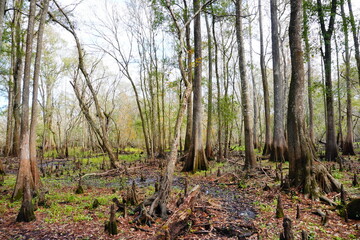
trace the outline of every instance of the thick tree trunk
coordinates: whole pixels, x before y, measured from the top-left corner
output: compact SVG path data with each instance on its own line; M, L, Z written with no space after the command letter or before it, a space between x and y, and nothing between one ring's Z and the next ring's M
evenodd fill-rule
M253 139L252 112L252 108L249 96L248 80L247 78L245 62L244 47L242 23L242 15L241 17L242 9L242 0L236 0L236 33L238 49L239 65L240 74L241 80L241 84L242 92L241 90L242 109L243 117L245 132L245 164L244 168L250 170L256 167L256 160L254 150Z
M291 10L289 30L289 35L291 55L292 71L288 107L287 127L288 133L289 179L292 186L302 189L303 193L309 195L313 198L318 198L322 191L327 193L331 191L336 191L340 190L339 185L333 177L329 174L324 166L314 161L314 150L305 128L305 117L304 108L305 84L302 47L301 34L302 12L302 0L291 0Z
M264 107L265 129L265 142L262 155L266 155L270 154L272 142L271 144L271 136L270 115L270 102L268 85L266 69L265 60L264 42L263 35L262 13L262 9L261 0L259 0L259 16L260 38L260 61L261 71L264 99Z
M325 52L323 56L323 59L325 71L325 76L326 110L327 114L326 129L326 139L325 154L326 160L331 161L336 161L338 154L338 150L336 142L334 120L333 93L332 86L331 63L331 40L334 29L335 20L337 4L337 0L332 0L331 5L331 10L328 28L327 30L325 26L324 13L323 8L321 0L317 0L318 15L320 22L322 35L324 42Z
M283 162L286 160L287 149L287 145L285 140L284 125L284 100L284 83L280 69L279 34L278 27L277 0L271 0L271 22L272 44L273 64L274 98L274 130L273 139L270 157L270 161Z
M201 87L202 73L202 60L201 37L201 18L200 14L197 14L194 19L194 57L195 57L193 96L193 114L192 137L191 144L188 155L183 168L183 171L190 171L195 172L199 170L205 170L208 168L208 164L203 145L202 138L202 91ZM193 0L194 10L195 14L200 8L200 0Z
M20 164L14 191L12 197L14 199L19 199L23 195L25 199L25 195L22 194L25 188L25 182L28 181L31 183L30 186L32 190L34 189L33 176L32 178L31 168L29 148L29 106L30 80L31 62L33 39L34 27L36 7L36 0L31 0L30 5L29 18L28 23L26 43L26 48L25 63L23 83L22 109L21 124L21 143L20 160Z
M31 170L34 183L35 191L37 191L41 185L39 170L37 165L36 146L36 130L38 114L38 92L39 84L40 66L42 53L43 37L45 22L49 5L49 0L42 1L43 5L43 9L41 10L41 14L39 26L37 39L37 43L34 72L33 87L32 110L30 128L30 141L29 145L30 149L30 156Z
M344 9L344 2L342 2L341 5L341 13L343 21L343 29L345 40L344 38L345 50L345 77L346 81L347 97L347 110L346 114L347 118L347 133L344 141L343 150L343 154L346 155L355 155L353 144L353 134L352 111L352 86L350 78L350 54L349 45L348 28L348 24Z
M313 179L311 172L314 157L311 144L307 135L305 127L304 100L305 86L303 58L301 35L301 28L302 0L293 0L291 3L291 10L289 31L289 35L291 55L292 71L290 89L289 93L288 112L287 126L288 136L289 176L292 185L298 187L300 186L305 194L309 194L313 183Z
M34 212L34 207L32 201L32 197L30 184L30 180L27 175L25 178L25 182L24 189L23 188L24 195L21 207L16 219L17 222L29 222L35 220L36 220L36 218Z

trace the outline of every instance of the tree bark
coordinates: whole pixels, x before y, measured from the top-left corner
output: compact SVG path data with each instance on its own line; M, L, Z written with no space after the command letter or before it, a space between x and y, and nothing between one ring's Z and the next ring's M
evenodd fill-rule
M347 17L346 17L344 9L344 1L342 1L341 4L341 12L343 24L344 39L345 51L345 72L347 100L347 109L346 113L347 119L347 133L344 141L343 150L343 154L346 155L355 155L353 144L353 133L352 110L352 86L350 78L350 52L349 47L348 26Z
M253 97L253 107L254 111L253 126L253 138L254 148L258 148L259 146L257 133L258 119L258 114L257 87L254 72L253 50L252 37L253 39L252 28L252 20L249 20L249 36L250 56L250 69L252 82L253 88L252 87L253 93L252 91Z
M285 139L284 124L284 106L283 102L284 96L284 83L280 69L279 34L278 28L279 22L278 23L277 4L277 0L271 0L271 26L272 40L273 70L274 92L274 130L273 139L270 157L270 161L282 162L286 161L287 147Z
M192 137L193 113L193 100L192 96L189 96L187 104L187 112L186 131L184 147L184 152L188 153L190 149L191 145ZM191 47L191 39L190 35L191 33L190 28L190 24L188 24L185 28L185 38L187 53L187 81L191 83L193 83L193 68L192 64L193 58L193 50ZM187 22L189 17L188 9L187 5L186 0L184 0L184 21Z
M13 86L13 77L11 76L9 76L8 85L8 100L7 115L6 134L6 140L4 152L5 156L10 156L11 150L12 152L13 138L13 105L14 101Z
M306 7L304 7L303 10L303 17L304 21L303 34L305 45L305 56L307 63L307 71L308 93L308 100L309 114L308 119L309 133L309 137L312 143L316 142L315 141L314 130L314 122L313 120L314 116L313 103L312 92L313 94L312 85L312 65L311 48L309 40L309 21Z
M302 10L302 0L291 0L291 10L289 30L289 36L291 56L292 71L289 95L287 125L288 136L289 170L289 179L292 186L301 189L303 193L314 199L318 198L322 192L328 193L332 191L340 191L340 185L328 172L324 166L314 161L314 150L305 128L304 100L305 92L305 84L302 45L301 36Z
M218 142L218 153L217 155L218 161L221 161L223 158L222 135L222 126L221 107L220 103L221 97L221 91L220 80L218 62L218 45L215 28L215 16L213 16L212 19L212 34L214 42L214 54L215 74L216 78L217 96L217 108L218 128L217 140Z
M21 118L21 98L22 94L21 87L21 79L22 77L24 64L23 63L23 55L22 53L23 49L22 45L23 39L21 31L21 13L23 2L23 0L17 0L14 2L16 9L14 12L13 26L16 28L12 32L12 50L14 57L13 61L14 65L13 67L14 87L14 103L13 107L14 121L13 144L12 151L12 155L18 157L20 153L20 140Z
M340 70L339 55L339 51L338 42L336 37L336 35L334 39L335 45L336 55L336 59L337 79L337 90L338 114L338 131L336 141L340 149L341 148L342 150L343 146L343 137L342 118L342 109L341 98L340 77ZM324 101L325 105L324 106L326 105L326 100Z
M212 140L213 120L213 112L212 114L213 109L213 105L212 101L213 97L212 80L212 76L213 72L212 67L212 45L211 37L212 39L208 18L208 14L205 15L205 16L208 40L208 97L207 122L206 141L206 145L205 150L206 156L208 159L213 158Z
M6 4L6 0L2 0L0 3L0 50L2 46L2 39L4 27L4 19Z
M260 60L261 72L263 89L264 99L264 107L265 129L265 142L262 155L266 155L270 154L272 142L271 144L271 136L270 115L270 106L269 93L267 77L265 61L264 41L263 36L262 12L262 9L261 0L259 0L259 16L260 38Z
M43 40L43 36L46 18L49 5L49 0L42 1L43 8L41 12L39 27L37 37L37 44L35 61L34 74L33 85L32 108L30 128L30 141L29 145L30 149L30 156L31 170L34 183L35 191L37 191L41 185L41 183L38 166L37 167L36 144L36 130L38 114L38 93L39 83L40 67L42 52Z
M32 176L30 159L29 146L29 105L30 81L31 61L33 40L36 5L36 0L31 0L30 5L28 25L27 31L26 44L25 63L23 83L22 107L21 124L21 139L20 164L18 172L15 186L12 198L16 200L22 196L24 192L26 181L29 181L31 190L35 189L34 188L33 178Z
M333 96L332 86L331 65L331 40L334 29L335 19L336 16L337 0L332 0L331 5L331 10L329 22L327 30L325 26L324 13L323 8L321 0L317 0L317 8L318 16L320 23L322 35L324 42L324 46L325 50L324 52L323 59L325 71L325 81L326 89L325 87L326 99L326 110L327 114L326 129L326 139L325 154L326 160L331 161L336 161L338 154L338 152L335 135L334 117Z
M201 18L200 13L195 16L194 21L194 56L195 60L193 85L193 114L192 137L191 144L189 152L182 171L190 171L195 172L199 170L205 170L208 168L208 164L203 145L202 138L202 91L201 87L202 73L202 60L201 37ZM195 14L200 8L200 0L193 0L194 12Z
M360 52L359 41L357 33L358 32L357 29L353 13L351 0L347 0L348 4L350 19L351 29L353 34L353 38L355 50L355 57L357 66L359 83L360 85Z
M291 56L292 70L289 95L287 124L288 138L289 174L290 181L292 185L297 187L301 186L305 194L309 194L311 190L313 179L311 173L313 162L313 152L305 127L304 103L305 85L302 44L301 37L301 28L302 0L291 0L291 10L289 30L289 36Z
M235 5L236 3L236 35L238 48L239 66L241 80L241 84L242 92L241 90L242 109L243 117L245 132L245 164L244 168L250 170L256 167L256 160L254 151L253 138L253 127L251 121L253 117L252 114L250 98L249 97L248 82L246 71L244 49L244 44L242 32L243 31L242 26L242 0L236 0Z

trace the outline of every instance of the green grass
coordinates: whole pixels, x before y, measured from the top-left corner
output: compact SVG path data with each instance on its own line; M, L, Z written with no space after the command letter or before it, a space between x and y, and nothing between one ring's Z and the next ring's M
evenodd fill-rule
M134 154L129 154L119 155L119 159L127 162L133 162L141 159L141 154L139 153L132 153Z
M138 154L142 152L143 152L143 150L138 148L137 148L128 147L124 149L125 152L138 153Z

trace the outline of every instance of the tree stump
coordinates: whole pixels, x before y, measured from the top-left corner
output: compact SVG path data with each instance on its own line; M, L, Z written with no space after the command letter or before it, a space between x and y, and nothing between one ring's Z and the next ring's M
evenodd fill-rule
M108 234L112 235L116 235L117 233L117 227L115 213L115 206L113 203L110 208L110 221L105 223L105 230Z
M292 223L291 219L286 216L283 220L283 224L284 232L283 231L280 235L280 240L294 240L294 236L292 230Z
M308 240L309 238L309 236L307 232L308 231L302 230L301 236L301 240Z
M283 218L284 216L284 214L282 204L281 197L279 194L277 201L276 216L276 218Z
M80 194L84 193L83 187L81 185L82 176L80 175L79 179L78 186L75 191L75 194Z
M346 209L348 216L349 220L350 219L360 220L360 198L353 200L347 204Z
M300 217L300 208L298 204L297 206L297 210L296 219L300 219L301 215Z
M346 204L346 195L343 184L341 184L341 204L344 205Z
M357 175L355 172L354 175L352 183L353 187L356 187L359 183L358 182Z
M99 207L100 205L100 201L99 203L98 199L94 199L93 203L92 204L92 208L95 209Z

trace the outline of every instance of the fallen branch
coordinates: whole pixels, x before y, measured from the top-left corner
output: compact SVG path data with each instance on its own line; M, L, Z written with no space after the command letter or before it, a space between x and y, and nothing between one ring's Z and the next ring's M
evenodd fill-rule
M196 185L184 200L184 202L180 207L174 214L170 216L166 222L160 227L159 232L154 238L155 239L163 239L167 237L170 239L175 239L184 229L188 227L188 223L187 222L189 217L192 213L193 204L198 197L200 193L200 186Z
M81 179L85 177L92 176L100 177L111 176L117 175L123 172L125 172L125 169L120 169L116 168L118 169L112 169L104 172L96 173L88 173L83 175L76 179L78 181L81 177ZM137 166L139 167L128 168L127 171L142 168L141 166Z

